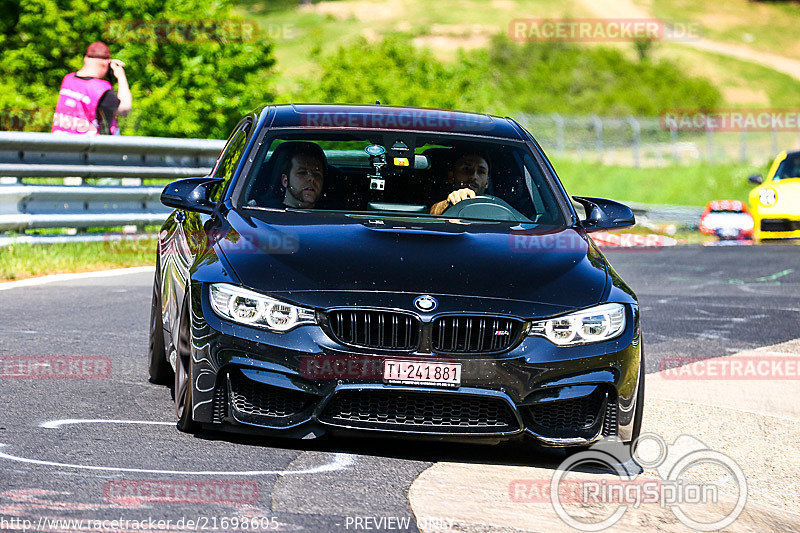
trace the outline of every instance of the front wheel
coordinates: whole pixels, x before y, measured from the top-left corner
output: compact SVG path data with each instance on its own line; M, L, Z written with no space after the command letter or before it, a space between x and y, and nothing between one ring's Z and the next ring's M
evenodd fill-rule
M173 396L178 420L177 427L181 432L193 433L199 429L199 424L194 421L192 414L192 391L193 387L190 358L191 354L189 336L188 312L185 308L180 324L177 342L177 351L175 376L173 388Z
M173 379L173 371L166 357L163 332L163 319L161 310L160 277L159 261L157 260L155 274L153 284L153 292L151 302L148 357L149 363L149 374L151 382L159 384L169 384Z
M629 446L633 445L637 440L641 431L644 407L645 385L645 371L644 348L642 343L639 374L639 381L636 394L635 411L632 432L630 441L626 441L625 444ZM631 449L631 456L636 450Z

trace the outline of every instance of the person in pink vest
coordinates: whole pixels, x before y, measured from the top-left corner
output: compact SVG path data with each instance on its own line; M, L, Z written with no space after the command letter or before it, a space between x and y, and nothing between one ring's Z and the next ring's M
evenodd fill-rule
M99 41L88 45L83 66L78 72L67 74L63 79L59 93L59 98L54 115L52 133L81 134L119 134L115 116L125 116L131 111L132 99L124 68L124 63L110 57L110 51L107 45ZM104 79L110 67L118 81L118 94L114 92L112 84Z

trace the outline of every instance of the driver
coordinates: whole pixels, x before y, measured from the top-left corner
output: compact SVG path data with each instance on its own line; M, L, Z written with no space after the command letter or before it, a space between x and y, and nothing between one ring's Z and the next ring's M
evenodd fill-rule
M284 206L299 208L314 208L321 195L324 182L326 161L324 153L320 147L313 143L298 143L297 145L293 145L282 170L281 183L285 191L283 202Z
M483 195L489 183L489 167L488 160L484 155L473 152L463 152L456 155L451 169L448 173L448 181L454 189L445 200L435 203L430 210L430 214L440 215L449 207L461 201Z

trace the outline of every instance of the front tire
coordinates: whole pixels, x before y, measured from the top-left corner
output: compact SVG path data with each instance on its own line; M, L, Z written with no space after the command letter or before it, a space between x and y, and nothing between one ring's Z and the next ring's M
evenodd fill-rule
M188 299L184 306L177 339L177 351L175 376L173 388L173 395L178 420L177 427L181 432L194 433L199 429L199 424L194 421L192 414L192 397L193 381L190 362L191 352L190 336L187 305L189 305Z
M166 357L163 332L163 323L160 288L160 273L159 262L157 258L152 293L149 335L149 346L148 353L150 382L158 384L168 384L172 382L174 373Z
M645 370L644 347L642 342L639 375L639 381L637 389L635 407L635 413L631 437L631 441L626 441L625 444L631 447L635 444L640 435L642 423L644 407L645 385ZM635 450L631 448L630 451L632 456Z

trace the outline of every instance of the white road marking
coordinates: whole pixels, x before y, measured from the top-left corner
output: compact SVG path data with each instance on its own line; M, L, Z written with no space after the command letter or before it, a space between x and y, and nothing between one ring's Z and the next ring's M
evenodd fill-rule
M141 267L136 267L115 269L100 271L73 273L57 274L38 277L15 281L5 282L0 283L0 291L25 287L36 286L54 282L103 277L108 277L120 275L154 272L154 267L150 266L145 266Z
M351 455L342 453L334 453L333 461L319 466L307 469L287 471L283 470L223 471L188 471L128 468L72 464L26 458L5 453L0 450L0 458L30 464L99 471L124 472L179 475L215 475L219 476L228 475L237 476L282 475L315 474L346 469L353 465L355 461ZM174 422L128 420L114 419L61 419L42 422L38 427L52 429L59 429L65 425L80 424L96 424L100 423L117 424L174 425ZM0 449L9 445L0 442Z
M59 420L53 420L40 423L38 427L53 429L58 429L65 425L77 424L96 423L129 424L162 425L175 425L175 422L147 421L131 420L109 419L63 419Z
M71 464L26 458L13 455L0 451L0 458L30 464L87 470L154 474L175 475L221 476L234 476L291 475L314 474L336 471L348 468L354 463L354 459L349 454L335 453L331 462L312 468L292 471L270 470L235 471L195 471L148 469ZM0 443L0 449L5 448L8 444Z

